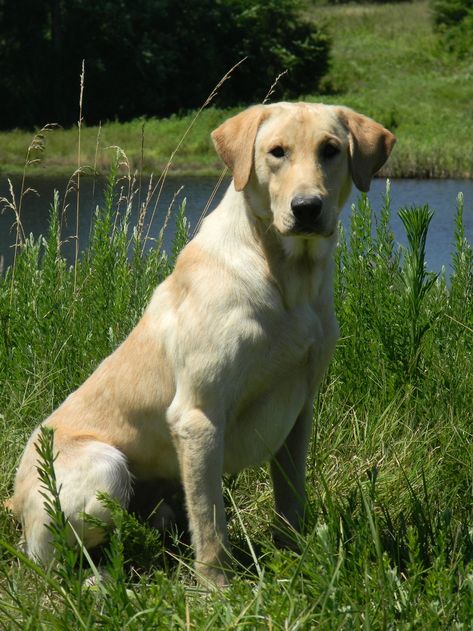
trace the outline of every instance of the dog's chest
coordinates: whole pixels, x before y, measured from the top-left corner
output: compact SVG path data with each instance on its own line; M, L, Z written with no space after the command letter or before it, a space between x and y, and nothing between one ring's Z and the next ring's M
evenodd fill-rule
M256 345L257 352L248 354L239 374L234 376L234 387L227 412L227 424L225 438L225 471L232 472L268 460L278 451L306 403L311 400L318 381L317 377L324 371L331 353L332 339L321 319L311 306L304 305L287 313L278 323L273 322L267 327L261 326L261 336Z

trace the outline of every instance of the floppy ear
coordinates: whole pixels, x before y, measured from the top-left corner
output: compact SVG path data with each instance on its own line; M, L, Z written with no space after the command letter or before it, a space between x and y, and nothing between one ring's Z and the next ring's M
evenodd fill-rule
M348 108L339 108L339 113L349 132L349 148L350 168L353 181L359 190L365 192L369 191L371 180L375 173L381 168L388 158L397 138L389 131L375 121Z
M257 132L260 125L269 114L267 109L262 105L257 105L246 110L227 120L215 130L211 134L215 149L228 168L232 171L235 189L240 192L248 183L254 159L254 145Z

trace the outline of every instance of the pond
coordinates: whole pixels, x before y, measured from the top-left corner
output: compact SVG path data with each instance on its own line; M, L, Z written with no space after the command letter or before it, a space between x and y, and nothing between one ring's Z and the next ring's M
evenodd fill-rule
M413 180L405 179L391 181L392 227L396 240L405 245L405 237L402 225L397 215L398 208L428 204L435 213L432 221L427 244L427 264L430 270L439 271L444 265L448 273L453 245L457 193L464 193L464 220L466 235L469 241L473 243L473 180ZM69 261L73 261L75 245L71 236L75 234L77 199L75 191L71 191L65 196L69 181L64 178L30 177L27 181L27 187L35 190L24 196L21 212L21 220L26 235L32 234L36 237L47 232L48 216L55 188L59 191L61 208L65 209L63 223L64 254ZM187 201L186 213L193 230L206 206L217 181L216 177L174 177L166 179L148 236L156 238L162 226L169 207L174 211L185 197ZM105 183L103 178L82 177L80 184L79 211L79 246L82 251L88 244L92 217L96 206L102 202ZM14 215L11 209L5 208L0 215L0 259L5 267L12 263L15 238ZM379 213L383 203L386 181L381 179L375 179L368 195L375 212ZM140 189L141 193L136 192L131 221L133 225L138 219L140 202L144 202L150 178L143 178ZM349 228L351 204L355 203L360 193L353 187L350 199L342 212L341 221L345 228ZM7 176L0 177L0 197L10 197ZM173 218L172 214L165 234L164 247L169 248L173 232ZM209 209L214 208L226 189L229 181L225 181L219 188ZM21 188L21 178L15 177L12 182L17 201ZM147 217L151 218L157 197L155 193L149 206Z

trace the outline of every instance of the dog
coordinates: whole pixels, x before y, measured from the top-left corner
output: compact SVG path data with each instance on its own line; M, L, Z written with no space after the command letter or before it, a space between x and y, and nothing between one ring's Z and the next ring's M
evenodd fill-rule
M101 542L105 531L83 519L83 512L107 522L110 516L96 495L101 490L128 507L134 480L180 480L183 487L197 572L207 584L222 586L228 583L231 564L221 484L223 475L269 461L274 490L276 519L281 531L303 527L305 506L305 464L312 423L314 396L332 356L339 333L334 310L333 275L339 213L350 192L352 180L359 190L368 192L372 178L388 158L396 139L392 133L376 122L348 108L318 104L284 103L254 106L225 121L211 134L217 152L234 177L221 203L204 221L199 231L180 253L173 273L157 287L148 307L128 337L43 424L54 430L55 470L63 512L88 549ZM54 556L38 471L37 428L29 439L16 474L14 495L7 503L23 527L26 554L47 564Z

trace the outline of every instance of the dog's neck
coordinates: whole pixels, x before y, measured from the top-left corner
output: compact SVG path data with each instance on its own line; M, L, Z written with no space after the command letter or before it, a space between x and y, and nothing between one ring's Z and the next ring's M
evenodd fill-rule
M314 304L325 297L326 293L332 294L334 261L333 252L335 248L337 236L333 234L329 239L323 238L306 238L291 236L281 236L272 226L269 230L257 220L254 223L254 231L265 256L270 274L279 288L287 307L292 307L299 303L306 302Z
M267 270L273 281L277 285L285 303L289 308L300 302L309 302L314 303L321 299L329 299L326 294L332 295L334 259L334 253L338 236L336 231L329 237L307 237L287 235L281 235L271 223L252 207L251 197L245 192L236 192L231 184L227 195L232 195L232 210L239 214L239 226L249 232L249 238L253 239L255 248L264 260Z

